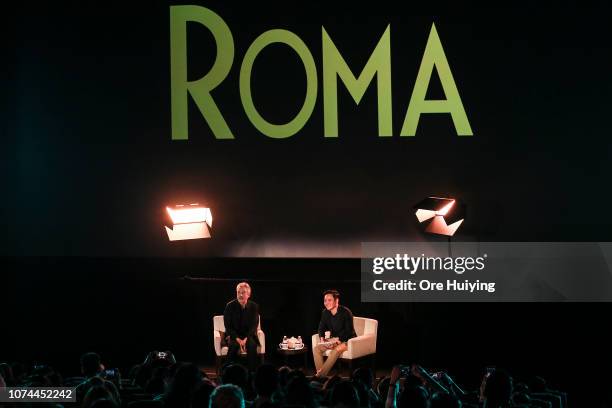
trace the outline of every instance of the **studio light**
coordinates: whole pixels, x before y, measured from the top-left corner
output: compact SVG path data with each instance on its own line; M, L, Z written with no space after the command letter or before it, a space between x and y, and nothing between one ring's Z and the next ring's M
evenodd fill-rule
M423 223L427 222L425 232L452 237L463 222L465 217L466 207L463 203L455 199L435 197L428 197L413 207L416 209L416 216L419 222Z
M165 226L166 231L170 241L209 238L211 237L212 219L212 214L210 208L204 207L196 203L185 205L176 205L172 207L167 206L166 210L173 224L172 228Z

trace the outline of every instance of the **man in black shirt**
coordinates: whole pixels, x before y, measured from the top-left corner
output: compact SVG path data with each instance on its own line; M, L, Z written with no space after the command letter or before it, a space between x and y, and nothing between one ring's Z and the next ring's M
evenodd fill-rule
M260 344L257 335L257 330L259 323L259 311L256 303L249 300L251 293L251 289L249 284L245 282L240 282L236 288L236 298L228 303L225 308L224 315L224 322L228 344L228 361L235 361L238 353L246 353L250 370L255 371L257 364L257 348Z
M354 329L352 312L346 307L339 305L339 292L335 290L328 290L324 292L324 304L325 308L322 313L318 331L319 336L322 342L326 342L325 337L338 338L329 345L319 344L313 348L313 354L316 370L316 376L326 376L342 353L347 350L347 343L350 338L357 337ZM332 350L324 363L323 356L327 350ZM326 332L330 332L328 337Z

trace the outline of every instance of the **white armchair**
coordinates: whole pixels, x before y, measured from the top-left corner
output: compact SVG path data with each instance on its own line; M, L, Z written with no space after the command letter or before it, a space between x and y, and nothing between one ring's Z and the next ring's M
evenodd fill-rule
M357 337L348 340L347 345L347 350L340 355L340 359L348 361L350 366L352 366L352 360L370 355L373 357L373 363L376 352L377 332L378 321L373 319L353 316L353 321L354 327ZM319 343L319 336L316 332L312 337L312 344L313 350ZM329 350L325 352L326 357L329 355L330 351Z
M223 315L217 315L213 317L213 325L214 347L216 355L216 368L218 373L221 365L221 361L228 355L228 346L223 344L222 339L225 335L224 319ZM265 333L261 329L261 319L259 319L257 330L257 336L259 340L260 346L257 347L257 354L263 357L265 353ZM247 354L241 353L243 355Z

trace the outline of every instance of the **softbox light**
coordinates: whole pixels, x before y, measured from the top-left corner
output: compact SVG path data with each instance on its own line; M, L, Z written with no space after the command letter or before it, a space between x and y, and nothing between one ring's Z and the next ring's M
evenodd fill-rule
M173 225L172 228L165 226L169 241L209 238L211 237L210 229L212 228L212 214L210 208L204 207L195 203L187 205L176 205L172 207L166 207L167 212Z
M435 197L428 197L413 207L416 209L416 216L419 222L426 225L425 232L441 235L449 236L453 236L465 219L466 208L465 204L455 199Z

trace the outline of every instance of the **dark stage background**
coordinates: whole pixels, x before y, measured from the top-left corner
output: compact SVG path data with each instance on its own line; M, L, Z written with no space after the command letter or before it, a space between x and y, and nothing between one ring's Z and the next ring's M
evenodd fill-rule
M272 346L284 332L309 335L316 326L323 288L337 286L354 312L380 320L379 362L389 366L400 358L416 359L428 365L475 372L486 364L505 365L518 372L548 375L568 389L581 391L605 379L612 336L603 330L610 304L361 304L358 291L359 262L352 250L361 241L422 240L411 207L428 194L460 197L468 204L468 218L457 240L530 241L609 241L612 222L608 213L611 146L609 126L612 66L610 8L606 5L517 6L506 8L409 4L400 6L379 2L366 6L333 4L196 2L218 13L231 28L236 51L231 73L212 94L237 139L230 141L216 140L194 104L190 102L190 141L170 141L169 3L66 2L62 4L18 5L10 20L1 157L4 191L0 206L4 226L0 244L5 321L9 322L0 359L73 360L84 350L98 350L117 364L128 364L151 348L169 347L183 358L212 363L211 318L231 296L237 278L254 280L254 300L262 303L264 324ZM314 113L301 131L287 140L274 140L259 133L247 119L239 97L238 74L245 51L258 35L276 27L295 32L308 46L317 64L319 91ZM375 82L357 107L342 84L338 85L340 135L335 141L323 138L321 26L325 27L354 73L361 70L387 25L391 24L391 45L394 137L379 139ZM458 138L448 114L422 115L416 137L398 137L432 21L436 26L475 136ZM263 116L280 124L290 120L302 104L305 87L304 70L292 50L274 45L258 56L252 79L254 101ZM212 240L184 245L170 245L163 230L165 205L194 200L210 205L215 220ZM215 58L215 44L205 27L189 26L189 79L207 73ZM435 73L427 97L440 98L444 96ZM230 280L206 282L177 279L186 274Z
M459 239L522 240L609 240L610 217L598 216L611 199L608 187L611 146L608 135L612 61L609 45L612 34L606 6L490 9L417 5L402 8L381 2L367 8L344 5L200 3L220 14L232 31L236 48L233 69L212 95L237 139L216 141L194 103L190 102L190 140L171 141L170 123L169 3L136 4L84 2L79 4L25 6L13 21L14 54L9 65L8 99L4 155L6 199L1 201L6 227L0 251L7 255L173 256L161 225L165 205L196 200L211 206L215 220L215 239L203 246L202 254L224 256L251 242L301 241L346 244L363 241L420 239L411 207L429 194L464 198L470 216ZM238 73L245 51L258 35L276 27L295 32L308 45L318 67L319 89L315 110L304 128L289 139L275 140L260 134L245 116L238 90ZM359 73L389 23L391 27L391 46L394 137L378 138L376 86L373 82L357 107L343 85L338 83L339 138L323 138L321 26L325 27L352 70ZM449 114L423 114L415 138L399 136L431 23L435 23L475 136L457 137ZM305 77L301 63L290 48L274 44L258 55L252 77L253 97L261 115L278 124L290 120L303 104ZM209 70L217 53L210 31L196 24L188 25L189 79L199 78ZM427 97L444 97L435 72Z

